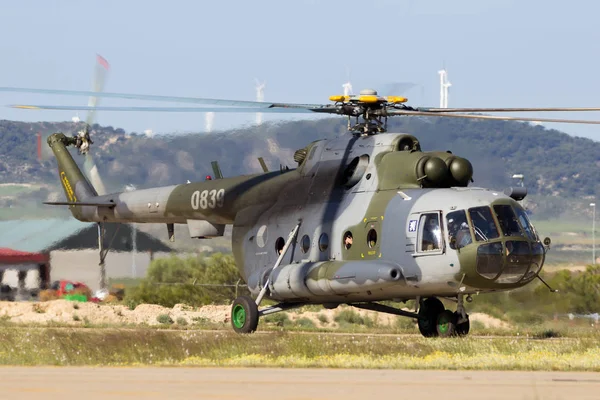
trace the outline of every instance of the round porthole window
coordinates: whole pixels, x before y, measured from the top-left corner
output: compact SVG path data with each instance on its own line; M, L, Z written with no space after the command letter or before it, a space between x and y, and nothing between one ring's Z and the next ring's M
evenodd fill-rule
M353 241L353 236L351 232L349 231L348 231L344 234L343 243L345 249L349 249L352 247Z
M285 245L285 240L281 237L280 237L276 240L275 244L275 248L277 255L280 255Z
M327 233L323 233L320 235L319 242L319 250L322 252L326 251L328 249L329 243L329 239Z
M301 240L301 249L303 253L307 253L309 251L311 243L308 235L304 235Z
M370 229L367 235L367 243L369 247L369 248L373 248L376 246L377 242L377 233L375 229Z

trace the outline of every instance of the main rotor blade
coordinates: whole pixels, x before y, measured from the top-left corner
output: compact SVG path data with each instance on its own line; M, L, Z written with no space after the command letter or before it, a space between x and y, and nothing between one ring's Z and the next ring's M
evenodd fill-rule
M107 194L106 188L101 178L96 164L93 158L89 152L85 154L85 158L83 168L92 185L96 191L98 195L102 195Z
M99 93L92 91L59 90L53 89L21 88L10 87L0 87L0 91L5 92L15 92L79 96L105 97L127 99L132 99L154 101L179 102L184 103L206 104L227 106L268 107L275 105L289 107L312 108L321 106L317 104L272 103L266 102L218 99L187 97L152 95L136 94L114 93L109 92Z
M422 116L445 117L459 118L476 119L501 120L526 121L539 122L573 123L586 124L600 124L600 121L584 120L559 119L547 118L523 117L498 116L482 115L458 114L446 114L434 112L410 111L393 110L387 112L387 116L397 116L401 115L408 116Z
M417 110L425 112L439 113L466 112L537 112L542 111L559 112L566 111L564 112L577 111L600 111L600 107L552 107L530 108L428 108L418 107Z
M284 107L274 106L270 108L242 107L147 107L135 107L103 106L94 107L86 106L64 106L42 105L10 105L11 108L41 110L58 110L81 111L114 111L137 112L199 112L203 113L208 112L237 113L311 113L316 112L337 113L336 108L321 108L315 109L311 108L289 107Z
M93 108L88 111L88 115L86 119L86 123L88 127L92 125L95 120L95 114L99 101L99 94L103 91L104 85L106 79L106 75L110 67L106 59L97 53L95 69L92 85L92 92L95 94L89 98L88 102L88 106Z
M103 57L101 55L97 54L94 74L92 84L92 91L96 94L88 99L88 111L85 129L89 130L92 124L94 123L99 100L97 94L103 91L107 73L110 68L108 61ZM85 153L85 159L83 167L86 175L95 189L99 196L106 194L106 189L96 164L90 152Z

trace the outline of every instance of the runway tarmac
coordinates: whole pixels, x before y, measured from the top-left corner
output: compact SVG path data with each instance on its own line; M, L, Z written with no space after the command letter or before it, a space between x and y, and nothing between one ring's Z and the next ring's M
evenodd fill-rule
M81 398L88 400L125 399L225 399L263 400L270 397L279 400L305 400L330 399L359 400L453 398L462 400L477 399L551 400L570 399L598 399L600 395L600 373L457 371L303 369L146 367L145 367L0 367L0 393L2 398L19 400Z

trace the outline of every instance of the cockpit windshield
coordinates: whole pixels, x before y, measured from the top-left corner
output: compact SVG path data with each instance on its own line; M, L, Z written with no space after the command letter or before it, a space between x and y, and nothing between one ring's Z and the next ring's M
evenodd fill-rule
M472 239L467 220L466 214L464 210L449 212L446 217L447 221L449 239L449 246L453 249L464 247L472 242ZM454 237L455 241L450 240L450 239Z
M500 224L500 227L504 236L523 236L513 209L510 205L494 205L494 210L496 214L498 220Z
M535 240L535 241L539 240L539 239L532 225L529 220L525 211L519 206L514 206L515 210L522 228L524 229L525 233L530 240Z
M469 208L469 215L473 224L474 231L476 240L479 241L489 241L487 240L498 238L499 236L498 230L492 216L490 208L486 206Z

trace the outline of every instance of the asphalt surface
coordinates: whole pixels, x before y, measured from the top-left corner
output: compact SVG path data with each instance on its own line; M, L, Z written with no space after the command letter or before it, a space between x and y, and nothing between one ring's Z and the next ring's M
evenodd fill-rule
M105 399L241 399L247 400L272 398L277 400L340 399L348 400L415 399L504 399L525 400L600 399L600 373L457 371L356 370L232 368L128 367L0 367L0 398L21 400L36 399L46 400L76 398L88 400Z

